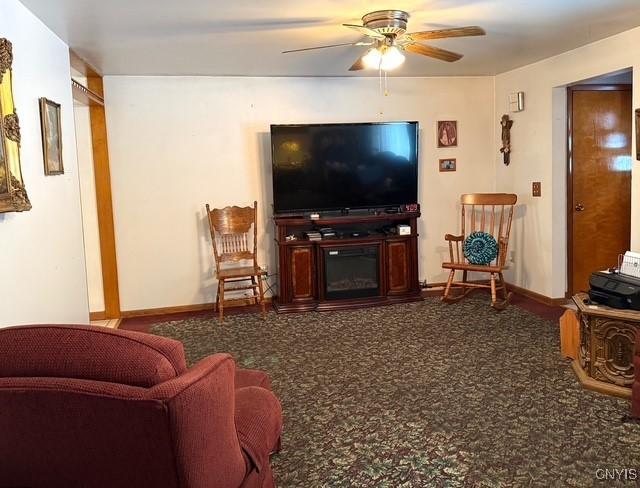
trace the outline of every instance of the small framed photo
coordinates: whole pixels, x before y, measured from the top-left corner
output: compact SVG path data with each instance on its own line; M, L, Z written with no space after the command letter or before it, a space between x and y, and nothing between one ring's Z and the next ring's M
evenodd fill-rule
M458 142L457 121L437 121L437 140L439 148L452 147L458 147Z
M439 162L439 171L442 172L452 172L456 171L456 159L440 159Z
M45 175L57 175L64 174L62 155L61 113L61 105L45 98L40 98L40 112L42 136Z

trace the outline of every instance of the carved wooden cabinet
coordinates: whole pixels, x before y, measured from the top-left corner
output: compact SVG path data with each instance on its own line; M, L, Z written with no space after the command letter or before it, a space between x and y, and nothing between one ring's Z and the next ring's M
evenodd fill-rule
M279 255L279 269L278 296L274 298L274 306L277 312L289 312L311 310L332 310L417 300L421 299L418 275L417 240L417 220L419 212L412 213L357 215L334 215L312 220L304 217L275 217L276 239ZM308 241L305 236L306 231L319 229L324 227L334 227L339 237L317 241ZM387 232L399 224L409 225L412 233L402 236Z
M314 300L316 296L315 287L314 285L315 281L314 277L315 263L314 249L312 245L288 246L286 251L287 257L287 261L284 267L285 275L288 280L288 292L289 298L292 302L296 302Z
M633 362L635 347L635 338L640 328L640 312L635 311L615 309L597 304L593 304L588 301L588 295L580 293L572 297L577 307L577 316L580 326L580 338L578 350L578 357L573 364L575 370L584 385L589 388L606 393L623 397L629 397L631 386L634 380L634 367Z
M387 277L387 293L390 295L407 293L414 289L417 278L412 271L417 268L411 260L415 254L411 248L413 243L411 239L405 239L399 238L386 241Z

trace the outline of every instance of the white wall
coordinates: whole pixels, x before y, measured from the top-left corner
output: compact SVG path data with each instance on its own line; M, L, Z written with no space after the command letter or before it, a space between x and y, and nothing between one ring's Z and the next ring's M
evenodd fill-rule
M75 144L73 106L70 79L68 47L23 6L16 0L1 0L0 5L0 35L12 41L14 49L14 96L20 119L22 139L21 152L22 168L27 191L34 209L28 212L0 214L0 268L2 275L0 282L0 326L24 323L83 323L88 321L88 309ZM63 152L65 175L44 177L38 98L44 96L62 104Z
M634 84L633 101L634 109L640 105L640 27L612 37L513 71L498 75L495 80L496 120L504 113L508 113L508 96L510 92L525 91L526 108L523 112L511 114L513 120L511 165L506 167L502 164L498 149L500 145L500 133L495 134L496 190L518 193L520 202L519 217L515 223L511 249L515 252L515 263L507 274L508 281L547 296L563 298L566 287L566 85L586 79L632 67ZM640 250L640 163L634 160L632 178L632 248ZM531 185L533 181L542 181L542 198L531 198ZM633 146L635 155L635 133Z
M75 129L77 149L78 168L82 209L82 216L84 235L84 247L86 262L87 280L90 312L104 312L105 306L101 257L94 169L93 158L93 149L89 106L76 102L74 107ZM86 86L86 79L74 78L78 81Z
M260 212L259 228L265 231L260 241L260 258L274 272L276 255L270 211L272 196L270 173L269 125L273 123L294 123L417 120L421 125L419 191L423 214L419 227L420 277L443 282L446 276L439 267L445 252L443 234L459 230L457 198L462 192L493 191L495 175L493 150L494 122L493 78L389 78L390 97L380 94L378 79L328 78L217 78L195 77L105 77L105 87L122 310L132 310L212 302L215 296L212 255L204 209L205 202L217 207L233 204L247 205L258 199ZM436 120L458 120L460 143L458 148L436 149ZM458 172L438 173L438 158L457 157Z

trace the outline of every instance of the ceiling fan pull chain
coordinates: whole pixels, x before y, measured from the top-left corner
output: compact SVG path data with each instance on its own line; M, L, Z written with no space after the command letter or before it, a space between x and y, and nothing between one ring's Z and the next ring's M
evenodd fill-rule
M388 82L387 73L385 70L384 75L384 87L385 85L384 95L385 97L389 95L388 90Z

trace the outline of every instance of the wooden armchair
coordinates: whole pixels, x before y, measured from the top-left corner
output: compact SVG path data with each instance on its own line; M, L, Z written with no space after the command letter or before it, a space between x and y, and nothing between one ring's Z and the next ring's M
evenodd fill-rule
M208 204L206 205L216 266L216 276L218 283L216 302L216 308L219 314L219 321L223 324L223 314L225 302L246 302L247 297L235 298L225 300L225 291L232 291L251 290L252 294L248 299L261 306L263 318L266 314L262 279L267 273L257 265L257 201L253 207L240 207L234 206L211 210ZM238 264L243 261L250 261L251 265L224 267L228 263ZM251 251L249 233L253 226L253 245ZM224 287L228 283L241 283L228 288Z
M442 263L442 268L451 270L442 300L448 302L457 302L475 290L483 288L491 288L491 306L499 310L505 309L511 297L503 277L503 270L505 266L514 207L517 200L517 195L504 193L486 194L465 194L461 196L461 215L462 235L456 235L447 234L444 239L449 243L450 261ZM467 236L474 232L485 232L493 236L498 246L498 252L495 260L488 264L472 264L463 255L463 244ZM489 283L467 281L468 271L490 273ZM462 271L462 281L454 281L456 271ZM498 301L497 290L501 290L502 298ZM460 293L451 294L454 289Z

